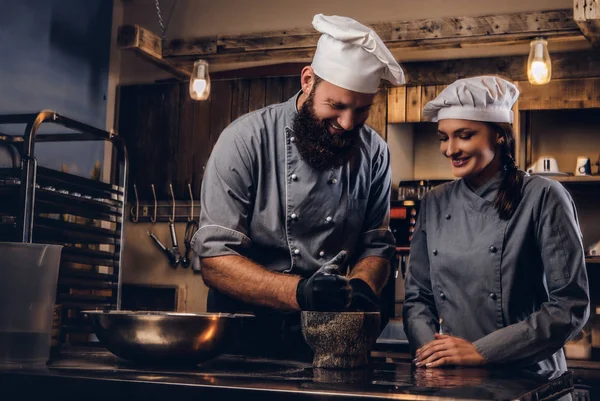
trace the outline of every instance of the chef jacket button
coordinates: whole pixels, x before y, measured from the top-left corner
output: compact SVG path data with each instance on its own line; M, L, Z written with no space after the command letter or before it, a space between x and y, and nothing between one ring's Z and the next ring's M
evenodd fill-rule
M335 184L339 181L335 178L333 178L329 180L329 184Z
M292 213L290 217L294 220L297 220L298 219L298 215L296 213Z
M325 220L328 222L331 222L333 220L331 216L327 216Z
M448 220L452 217L451 216L450 214L446 214L445 216L446 220Z
M296 174L292 174L291 177L292 180L296 181L298 178Z
M437 249L434 249L432 253L433 253L433 254L435 257L438 253Z
M290 140L292 143L296 141L296 139L293 135L291 138L290 136Z
M299 255L300 251L297 247L296 250L295 248L293 252L295 255Z
M320 251L319 254L320 257L322 257L326 254L325 253L324 251Z
M492 292L492 293L489 294L489 296L492 300L496 300L497 297L496 294Z
M444 292L440 292L440 298L443 300L445 300L446 296L445 298L445 294Z
M489 250L491 253L495 253L497 252L497 248L496 247L492 245L493 246L490 246Z

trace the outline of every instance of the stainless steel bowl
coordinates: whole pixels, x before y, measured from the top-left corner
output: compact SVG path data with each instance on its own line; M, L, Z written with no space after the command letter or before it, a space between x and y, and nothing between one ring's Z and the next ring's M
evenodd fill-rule
M251 318L251 315L216 313L191 314L187 313L136 311L88 311L81 311L88 316L94 328L95 333L102 345L115 355L131 361L145 363L176 364L194 365L220 354L231 341L239 325L241 319Z

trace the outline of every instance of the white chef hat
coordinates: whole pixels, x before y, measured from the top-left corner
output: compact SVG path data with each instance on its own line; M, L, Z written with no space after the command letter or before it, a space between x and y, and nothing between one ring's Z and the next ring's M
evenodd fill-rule
M376 93L381 79L385 79L396 85L400 85L405 83L404 73L401 68L383 42L373 30L348 17L336 16L326 16L318 14L313 17L313 25L315 29L322 33L311 65L316 75L337 86L360 93Z
M513 83L496 76L479 76L457 80L448 86L433 100L427 103L423 110L423 117L430 121L437 122L444 119L459 119L500 123L513 123L512 107L519 96L519 91Z

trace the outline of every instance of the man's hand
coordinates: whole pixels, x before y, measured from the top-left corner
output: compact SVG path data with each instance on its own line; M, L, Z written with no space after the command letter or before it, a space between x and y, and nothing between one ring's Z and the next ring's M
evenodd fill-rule
M486 363L485 359L476 349L472 343L460 338L436 333L435 340L429 342L417 350L414 361L417 367L424 366L428 368L432 368L447 365L474 366L482 365Z
M354 278L349 281L352 290L351 297L351 302L349 308L350 311L375 312L380 312L380 299L366 282L358 278Z
M346 251L341 251L340 253L320 267L314 275L307 279L301 279L298 284L296 292L296 298L301 310L320 311L345 311L350 303L351 288L346 277L339 275L344 262L346 258Z

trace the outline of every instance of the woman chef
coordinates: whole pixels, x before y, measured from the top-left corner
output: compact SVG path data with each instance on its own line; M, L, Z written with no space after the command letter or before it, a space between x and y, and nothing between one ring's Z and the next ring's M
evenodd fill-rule
M566 363L562 347L579 332L589 317L588 283L581 234L573 201L568 192L556 181L539 176L529 176L515 167L512 107L520 93L514 84L498 77L483 76L458 80L446 88L424 108L424 116L437 124L441 153L447 157L456 180L435 188L424 197L412 241L403 314L405 328L417 366L434 367L445 365L474 365L510 363L547 369L565 369Z

